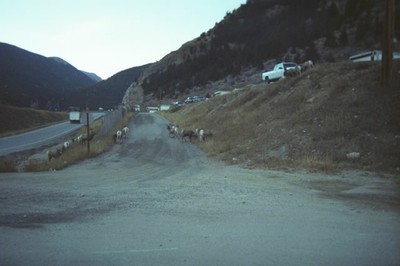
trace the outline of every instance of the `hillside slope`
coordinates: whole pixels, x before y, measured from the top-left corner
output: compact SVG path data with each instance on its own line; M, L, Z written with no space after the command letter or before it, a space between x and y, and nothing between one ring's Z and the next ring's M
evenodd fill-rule
M70 95L66 100L67 104L71 106L77 106L83 108L89 107L90 109L95 110L100 107L108 109L110 108L114 108L120 105L127 89L133 82L135 82L145 69L152 65L147 63L146 65L130 68L123 71L119 72L106 80L101 81L93 85L78 91L75 93Z
M293 61L300 63L310 59L318 63L341 61L347 60L350 55L361 50L380 49L381 45L384 11L384 2L368 0L339 0L331 1L321 0L299 1L277 0L250 0L231 13L227 13L224 19L207 32L202 33L199 37L184 44L180 49L167 55L144 72L137 85L143 88L146 95L151 96L157 100L163 100L157 98L169 98L178 99L191 93L196 92L207 93L212 89L214 82L225 79L231 82L236 82L247 78L242 73L251 69L260 76L262 72L271 69L277 61ZM396 35L400 39L400 29L395 27ZM400 12L400 5L396 5L396 13ZM396 16L396 26L400 21Z
M53 112L22 107L9 106L5 105L0 105L0 137L19 133L41 127L43 127L49 124L56 123L68 120L68 114L61 112Z
M82 70L79 70L83 73L90 78L96 82L98 82L102 81L102 79L94 73L87 72ZM57 57L48 57L48 58L53 60L59 63L67 65L71 65L70 64L61 58Z
M322 64L297 77L287 78L280 82L269 84L250 85L242 88L235 93L214 97L202 103L188 105L175 112L165 114L170 120L184 128L204 128L213 132L214 136L211 140L199 144L202 149L212 156L230 163L237 163L252 167L266 167L273 168L302 167L319 170L330 170L348 168L389 171L399 173L400 167L400 63L397 60L394 87L386 92L380 85L380 63L354 63L350 62Z
M71 65L60 62L52 58L48 58L5 43L0 43L0 94L1 104L6 104L25 107L36 107L49 110L59 110L65 108L65 97L69 94L81 88L95 84L95 81Z

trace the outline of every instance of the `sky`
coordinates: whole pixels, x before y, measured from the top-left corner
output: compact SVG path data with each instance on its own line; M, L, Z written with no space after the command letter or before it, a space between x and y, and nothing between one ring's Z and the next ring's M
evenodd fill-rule
M0 0L0 42L4 42L46 57L55 56L60 57L75 67L81 70L94 73L105 79L125 69L158 61L171 52L180 48L184 43L198 37L223 19L227 13L239 8L241 4L245 4L246 0L102 0Z

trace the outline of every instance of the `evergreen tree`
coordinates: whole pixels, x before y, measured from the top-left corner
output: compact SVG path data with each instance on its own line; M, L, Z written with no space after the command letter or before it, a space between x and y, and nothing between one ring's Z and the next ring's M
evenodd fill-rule
M329 31L335 30L339 28L342 22L342 18L335 2L332 2L329 7L327 11L327 22L329 29Z
M325 46L335 48L333 47L337 47L337 42L336 37L334 33L334 32L330 31L332 32L329 32L326 38L325 42Z
M339 39L339 44L342 46L344 46L348 44L348 37L347 32L345 28L343 28L340 34Z
M355 37L356 41L363 43L365 42L367 37L368 31L372 28L370 23L369 23L366 21L362 21L357 24L357 28L356 30Z

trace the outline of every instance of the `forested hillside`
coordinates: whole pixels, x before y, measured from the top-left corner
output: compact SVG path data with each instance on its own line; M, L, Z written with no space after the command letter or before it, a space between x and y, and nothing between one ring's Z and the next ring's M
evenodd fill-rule
M207 32L202 33L198 38L185 44L177 51L168 55L148 69L141 79L139 85L143 87L146 95L153 94L159 97L176 98L191 91L195 87L203 87L211 82L222 79L228 76L234 76L250 68L255 68L261 71L270 67L275 61L288 60L300 63L310 59L318 63L340 61L347 60L350 55L361 50L380 49L380 42L382 37L384 1L362 0L338 0L334 1L318 0L297 1L287 0L250 0L232 13L227 13L224 19ZM396 0L396 14L400 13L400 1ZM396 27L396 36L400 38L400 29ZM400 24L399 16L396 16L396 25Z
M97 109L100 107L108 109L118 107L121 103L124 95L127 89L133 82L137 80L144 70L152 64L148 64L142 66L134 67L120 72L105 80L95 84L95 85L80 90L73 94L69 95L66 101L69 106L75 106L79 107L84 108L88 107L93 110Z
M96 82L70 64L61 63L51 58L48 58L5 43L0 43L0 104L5 104L24 107L31 107L49 110L57 110L64 109L66 96L79 89L95 84Z
M105 81L98 83L69 64L60 63L56 60L44 57L5 43L0 43L0 104L7 104L54 110L64 110L69 106L74 106L95 108L102 107L106 108L119 105L125 96L124 104L129 106L135 103L129 103L130 90L143 90L147 99L157 100L168 99L178 99L195 91L205 94L215 88L214 82L227 82L245 81L248 76L259 77L262 72L271 68L277 61L288 60L300 63L310 59L317 63L344 61L351 55L362 50L381 49L381 44L384 15L384 1L363 0L248 0L247 3L226 14L223 20L215 24L213 28L200 34L198 38L190 40L179 49L167 55L156 63L124 70ZM395 37L400 40L400 0L396 0ZM399 43L395 44L395 48L399 49ZM138 87L131 86L135 81Z

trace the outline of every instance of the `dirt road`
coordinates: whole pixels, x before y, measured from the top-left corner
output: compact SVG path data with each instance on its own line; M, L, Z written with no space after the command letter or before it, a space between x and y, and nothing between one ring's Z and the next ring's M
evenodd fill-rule
M375 174L350 172L330 176L297 171L289 172L243 169L236 166L226 166L208 159L195 145L181 142L168 136L166 128L167 121L154 114L139 114L130 124L130 135L121 145L117 145L109 153L57 172L0 174L0 265L286 265L400 265L400 204L399 185L391 179L379 177Z

